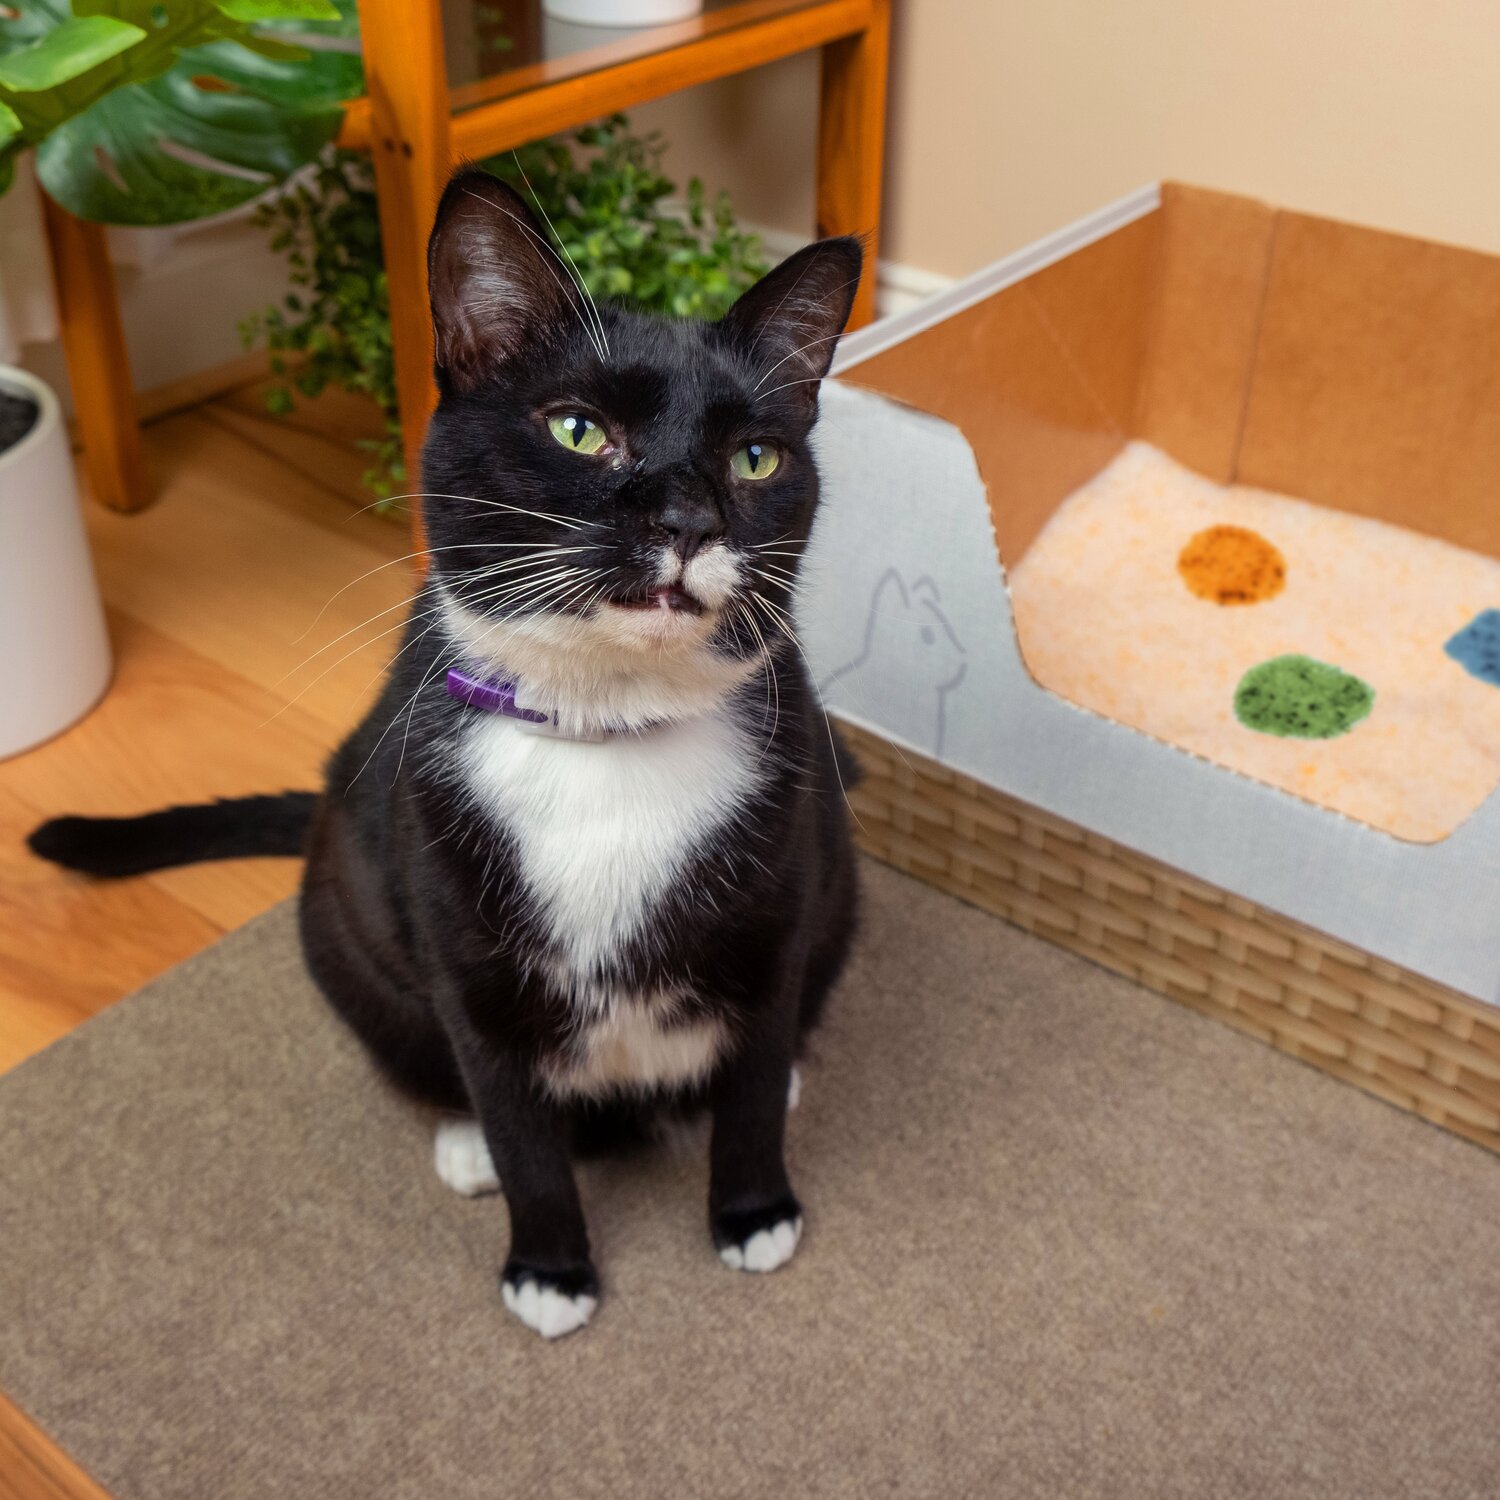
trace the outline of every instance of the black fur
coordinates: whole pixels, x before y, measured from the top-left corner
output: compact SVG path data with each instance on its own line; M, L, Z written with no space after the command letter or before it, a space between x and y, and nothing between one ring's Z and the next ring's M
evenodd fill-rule
M27 841L34 854L70 869L101 877L123 877L194 862L265 856L302 855L318 796L311 792L286 792L278 796L263 795L219 800L211 804L176 806L136 817L100 818L69 816L50 819L32 832Z
M795 643L775 626L816 510L817 474L808 445L818 386L850 307L861 261L855 241L827 241L803 251L746 294L721 324L673 323L603 306L596 331L522 201L483 172L456 175L441 204L429 254L440 399L423 458L431 565L380 700L333 758L311 830L300 920L307 961L324 993L392 1079L422 1100L478 1114L503 1184L512 1226L505 1278L575 1293L597 1287L569 1149L609 1147L644 1130L652 1113L706 1105L712 1114L710 1229L721 1248L799 1212L783 1162L782 1139L791 1060L842 965L855 920L855 873L840 784L853 768L822 712ZM511 832L488 817L456 770L455 750L477 712L444 695L442 671L461 654L439 610L444 592L494 619L538 613L537 598L486 597L486 568L559 538L559 524L520 511L561 515L600 581L597 597L555 592L542 610L583 617L649 590L664 544L686 557L717 538L753 562L757 545L778 548L771 571L751 579L769 606L724 607L709 643L716 656L749 663L767 643L771 653L728 698L727 709L762 748L760 785L693 855L598 981L622 992L690 991L681 1020L724 1020L734 1041L701 1086L677 1094L562 1102L544 1086L543 1071L571 1048L579 1020L548 974L555 939L525 880ZM551 412L595 415L619 443L614 460L569 454L546 429ZM775 445L781 468L754 485L732 477L730 455L752 439ZM87 847L74 819L38 831L38 852ZM168 858L116 852L114 870L152 868Z

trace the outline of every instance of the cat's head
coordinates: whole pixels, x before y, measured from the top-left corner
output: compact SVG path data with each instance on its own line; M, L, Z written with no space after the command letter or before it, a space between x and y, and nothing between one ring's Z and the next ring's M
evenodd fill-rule
M439 400L422 461L431 575L471 635L482 629L493 656L571 652L622 663L709 653L745 658L776 633L817 500L817 475L807 439L817 414L817 391L850 310L860 273L861 249L854 239L823 240L796 254L744 294L717 324L655 317L589 301L521 198L487 172L469 168L454 175L440 204L428 254Z

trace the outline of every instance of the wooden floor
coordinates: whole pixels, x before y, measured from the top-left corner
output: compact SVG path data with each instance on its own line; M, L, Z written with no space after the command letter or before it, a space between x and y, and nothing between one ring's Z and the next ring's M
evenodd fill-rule
M184 800L317 785L322 761L368 700L395 641L411 579L406 529L367 511L358 479L367 461L355 443L378 430L372 410L358 402L329 397L292 424L266 417L258 389L248 387L148 426L147 451L159 497L144 513L124 517L88 503L87 517L116 656L115 678L103 701L84 721L42 746L0 763L0 1070L13 1066L107 1006L293 892L300 865L292 860L225 862L118 882L98 882L61 872L28 855L25 832L52 813L130 813ZM106 1494L0 1393L0 1500L108 1500Z
M218 795L315 786L324 756L355 718L389 654L410 580L409 562L394 562L410 549L404 528L367 511L358 478L366 460L352 443L371 430L371 414L357 403L321 402L315 418L292 428L265 415L256 390L246 388L147 427L147 451L160 496L148 511L128 517L88 505L88 520L116 654L115 679L103 702L84 721L43 746L0 763L0 1069L14 1065L109 1004L292 892L297 876L296 861L233 862L104 884L64 873L30 857L21 840L40 819L59 812L121 813Z

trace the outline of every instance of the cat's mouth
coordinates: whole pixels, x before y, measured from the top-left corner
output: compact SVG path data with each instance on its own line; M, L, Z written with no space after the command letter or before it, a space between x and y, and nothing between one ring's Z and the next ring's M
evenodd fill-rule
M705 609L704 604L679 584L656 585L636 595L611 601L617 607L630 610L680 612L692 615L702 615Z

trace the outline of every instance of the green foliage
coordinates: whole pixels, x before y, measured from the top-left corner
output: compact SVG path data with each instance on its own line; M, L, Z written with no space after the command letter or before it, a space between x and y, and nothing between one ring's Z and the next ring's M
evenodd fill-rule
M100 222L145 225L181 222L225 210L256 197L314 158L337 131L342 115L341 101L361 92L362 68L357 52L297 47L287 38L316 32L350 39L358 33L353 0L109 0L29 0L0 16L0 192L8 186L16 154L35 145L38 177L51 197L77 215Z
M624 115L615 115L578 131L572 139L585 150L580 156L565 138L538 142L484 163L542 212L593 296L618 299L648 310L683 317L717 318L766 268L758 239L737 229L731 201L723 191L711 202L697 178L688 183L685 220L665 207L678 188L660 169L667 143L657 134L634 136Z
M679 317L717 318L766 268L758 238L738 229L727 193L710 199L696 178L688 185L685 217L666 206L678 189L660 168L665 144L658 135L636 136L618 114L566 137L536 143L484 164L540 208L593 296ZM404 481L386 288L374 191L368 161L351 153L329 151L312 179L260 207L257 221L271 232L273 248L288 255L294 289L281 305L265 309L240 326L246 345L266 344L277 373L288 376L268 396L270 410L284 412L331 385L372 395L385 415L385 437L371 445L375 460L364 481L378 497L389 498ZM288 357L302 357L294 372Z
M288 377L270 388L266 406L275 415L293 410L297 396L311 399L331 385L372 397L385 417L385 436L367 444L374 456L364 482L378 498L387 498L404 479L387 290L373 177L367 156L329 149L310 176L257 208L255 222L270 232L270 248L287 256L292 289L282 303L256 313L239 326L246 348L263 343L270 351L273 374Z
M30 93L57 89L148 38L146 30L116 18L102 16L69 16L34 43L0 58L0 85L12 93Z

